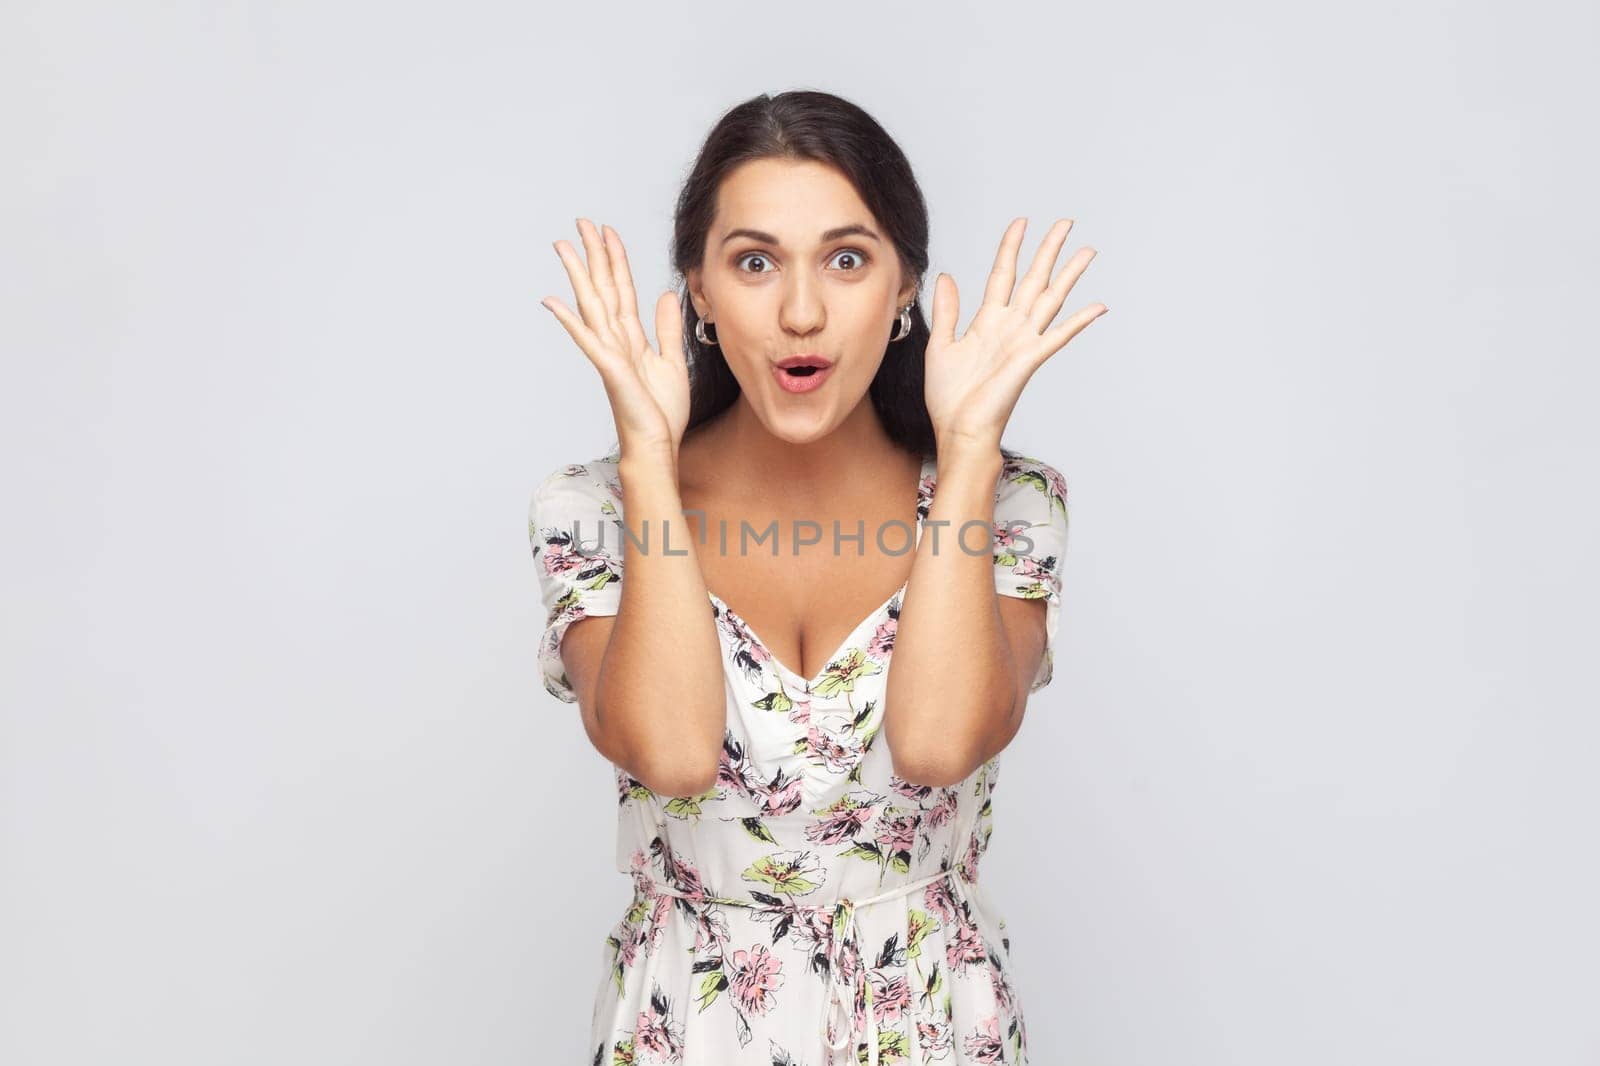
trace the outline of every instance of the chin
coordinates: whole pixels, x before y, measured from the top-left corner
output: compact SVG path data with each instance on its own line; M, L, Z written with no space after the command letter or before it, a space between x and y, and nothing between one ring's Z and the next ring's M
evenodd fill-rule
M771 412L763 420L769 433L776 438L790 444L801 445L812 443L825 438L835 427L836 423L827 412L804 413L791 411Z

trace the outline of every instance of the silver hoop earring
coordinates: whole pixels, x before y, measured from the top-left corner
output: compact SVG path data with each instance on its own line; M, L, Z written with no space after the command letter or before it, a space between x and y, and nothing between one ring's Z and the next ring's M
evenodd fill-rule
M709 347L716 346L718 342L709 338L705 331L705 320L703 319L697 319L694 331L696 339L701 345Z
M891 343L899 341L908 336L912 329L912 322L910 314L910 304L901 311L897 321L897 331L889 337Z

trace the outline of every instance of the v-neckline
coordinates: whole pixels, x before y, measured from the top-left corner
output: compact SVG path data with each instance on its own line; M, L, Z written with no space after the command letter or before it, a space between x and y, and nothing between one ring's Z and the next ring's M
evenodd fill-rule
M817 675L807 679L780 660L761 636L746 619L708 588L708 597L723 613L735 620L749 637L751 642L759 647L776 670L797 682L808 692L822 683L831 667L852 647L859 633L899 598L909 586L909 577L890 596L854 625L837 647L823 660L823 664ZM924 485L927 481L933 460L924 456L920 464L916 495L915 524L912 550L914 554L919 545L923 519Z

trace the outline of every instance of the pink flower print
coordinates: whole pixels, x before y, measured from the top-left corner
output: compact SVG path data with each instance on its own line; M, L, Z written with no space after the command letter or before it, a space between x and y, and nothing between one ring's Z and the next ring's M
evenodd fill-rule
M852 840L863 828L873 815L875 801L869 792L853 792L844 796L820 813L821 817L806 826L804 833L808 841L821 844L834 845Z
M1044 568L1041 560L1031 556L1021 556L1012 571L1017 577L1029 581L1035 581L1047 588L1054 587L1055 575L1051 570Z
M985 850L984 845L985 838L981 837L976 832L970 837L959 866L967 871L966 876L968 881L977 881L978 875L979 861Z
M620 960L625 970L633 965L637 957L639 942L635 929L629 928L618 937L618 951Z
M756 794L749 778L749 763L740 748L737 760L731 753L726 743L720 754L716 785L717 789L731 788L738 793L749 796Z
M990 1016L968 1033L964 1043L965 1050L977 1063L988 1063L1003 1062L1003 1049L997 1016Z
M1008 1015L1015 1014L1015 1004L1013 988L1008 976L1002 966L997 965L993 957L989 957L988 965L989 973L997 1005L1001 1012Z
M1058 505L1064 509L1068 494L1068 487L1064 477L1055 469L1045 464L1038 464L1037 473L1044 479L1051 497L1053 506Z
M939 801L925 812L924 817L926 822L930 828L940 827L953 818L957 812L959 801L959 794L955 789L947 786L941 790L941 795Z
M803 779L798 776L786 779L781 769L771 786L756 786L759 813L764 816L779 816L794 812L803 802Z
M888 658L893 649L897 630L897 617L891 616L877 626L866 646L866 650L869 656L880 661Z
M783 984L784 978L781 969L781 961L763 945L757 944L748 951L738 950L733 953L731 963L730 990L747 1013L766 1014L775 1001L774 992Z
M1016 549L1016 542L1027 532L1027 528L1013 525L1008 522L997 521L992 527L993 554L997 556L1018 556Z
M987 957L987 950L976 924L962 916L956 921L953 933L949 924L945 926L947 961L950 971L959 971L972 964L984 961Z
M674 898L666 894L659 894L654 902L645 936L648 942L648 950L653 952L659 945L666 922L670 919Z
M944 1059L951 1046L951 1033L948 1020L939 1015L923 1015L919 1013L917 1017L917 1042L924 1055L931 1059Z
M634 1037L636 1054L641 1056L640 1060L663 1064L682 1062L684 1037L681 1025L673 1021L670 1005L658 986L653 991L649 1008L639 1013L636 1019Z
M770 654L764 646L754 638L753 631L730 609L725 609L721 612L719 620L731 639L750 662L757 665L765 664L771 660Z
M786 716L787 721L796 726L803 727L809 727L811 722L811 706L809 694L790 692L792 706Z
M929 884L924 891L924 899L927 908L946 922L952 921L956 915L955 902L948 878L942 878Z
M909 1010L911 992L909 983L904 975L889 976L884 970L872 969L868 973L868 980L871 985L875 1017L879 1023L897 1023L903 1012Z
M664 863L671 876L672 885L681 892L696 896L702 896L706 893L700 876L694 866L686 861L678 859L669 849L665 854Z
M882 853L891 855L900 852L909 853L915 842L919 821L916 813L895 811L891 808L885 811L879 821L875 839Z
M860 737L853 732L850 721L846 718L842 737L815 722L807 728L807 740L812 761L817 762L833 773L848 773L860 760L864 751Z
M586 556L576 551L569 543L549 542L543 555L546 573L552 576L559 576L573 571L577 571L596 564L596 559L591 556ZM565 531L565 535L570 539L570 531Z

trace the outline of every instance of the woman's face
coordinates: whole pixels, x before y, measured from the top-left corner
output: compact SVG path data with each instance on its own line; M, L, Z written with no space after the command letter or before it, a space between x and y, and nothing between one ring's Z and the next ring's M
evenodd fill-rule
M763 159L742 164L723 180L701 267L685 274L695 310L707 323L749 406L773 435L796 444L821 439L841 424L864 398L883 358L899 312L914 296L915 280L903 282L896 249L846 178L831 166L811 161ZM830 365L807 376L786 375L779 362L800 355L819 356Z

